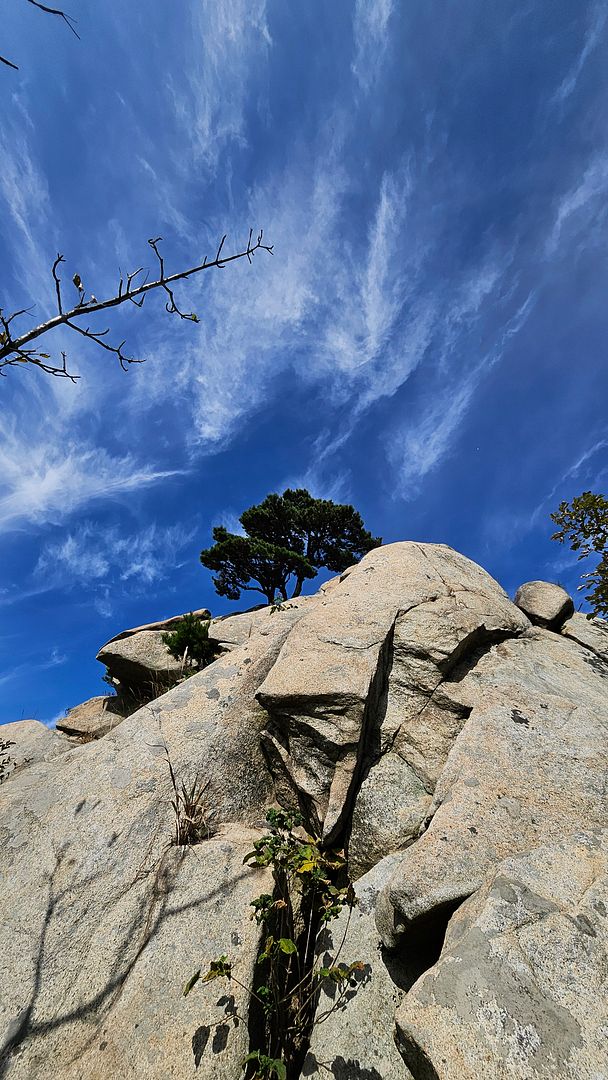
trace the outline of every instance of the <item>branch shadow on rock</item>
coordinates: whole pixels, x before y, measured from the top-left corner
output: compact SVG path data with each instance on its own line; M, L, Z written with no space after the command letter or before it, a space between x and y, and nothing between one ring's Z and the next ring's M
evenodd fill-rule
M156 867L148 869L115 894L113 901L117 902L131 891L142 879L154 874L151 888L146 889L136 904L122 936L122 945L115 945L115 956L104 987L85 1002L59 1015L46 1019L36 1019L36 1006L43 984L45 960L48 952L47 943L55 914L63 899L72 897L77 886L72 879L60 891L56 886L57 877L62 867L70 864L67 846L56 857L55 865L48 879L48 897L38 943L31 990L27 1004L20 1010L8 1028L4 1041L0 1048L0 1080L6 1076L12 1059L19 1050L35 1040L74 1022L89 1022L92 1026L91 1034L78 1042L77 1050L66 1064L71 1065L89 1049L98 1036L100 1027L119 1000L127 980L146 948L169 919L205 904L222 893L222 885L189 902L171 907L168 899L188 850L180 850L174 866L167 866L166 856L177 849L172 845L164 851ZM228 1032L220 1033L214 1040L214 1052L221 1052L223 1039L227 1040ZM227 1019L235 1014L225 1002ZM195 1058L200 1051L202 1033L198 1040ZM248 870L244 868L235 880L246 875ZM133 942L138 943L133 952Z

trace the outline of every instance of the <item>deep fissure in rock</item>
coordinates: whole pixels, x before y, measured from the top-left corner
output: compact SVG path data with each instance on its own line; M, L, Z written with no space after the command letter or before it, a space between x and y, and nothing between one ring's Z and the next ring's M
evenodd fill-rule
M261 985L267 985L271 978L271 965L269 959L259 960L265 950L265 942L268 935L293 938L297 946L298 965L291 963L289 955L284 958L275 974L282 1003L280 1009L265 1011L258 997L251 997L248 1021L249 1051L258 1051L285 1062L287 1080L299 1080L309 1046L317 1008L319 990L311 994L309 982L315 963L317 944L321 927L320 913L314 908L314 897L307 897L299 890L295 896L288 888L287 880L282 871L275 873L273 900L286 902L286 907L278 909L277 923L266 927L256 963L253 989L255 993ZM253 1065L244 1072L246 1077L253 1076L255 1069Z

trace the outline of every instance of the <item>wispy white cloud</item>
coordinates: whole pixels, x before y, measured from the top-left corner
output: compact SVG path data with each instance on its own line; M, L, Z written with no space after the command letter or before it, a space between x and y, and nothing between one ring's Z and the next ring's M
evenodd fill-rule
M12 248L14 260L14 275L28 292L27 302L20 298L19 307L29 306L32 302L43 302L46 292L45 248L41 240L48 233L50 225L50 202L48 186L31 144L32 123L24 103L18 94L13 94L10 109L6 109L0 129L0 198L7 213L1 217L12 226L4 229L6 241ZM0 296L0 306L7 308L7 296Z
M186 137L184 144L192 155L212 172L216 169L221 155L229 144L245 145L245 110L252 100L251 77L261 67L272 43L268 26L265 0L201 0L191 8L192 29L191 38L186 49L185 69L187 88L169 79L168 85L177 120L183 126Z
M589 57L600 44L608 16L608 10L604 0L600 0L591 9L588 27L585 36L583 46L574 63L553 96L552 103L563 103L574 91L582 71Z
M194 529L189 530L180 525L161 527L154 523L138 531L127 534L116 526L105 528L91 522L85 522L62 537L45 545L39 557L33 577L44 583L43 588L92 586L104 585L98 598L102 606L109 598L105 590L105 584L108 580L115 583L148 585L163 578L170 567L175 568L182 553L194 537Z
M519 332L533 309L535 297L532 292L498 332L493 348L477 363L463 372L449 368L439 384L430 387L426 400L416 406L416 418L409 417L389 434L386 441L389 457L395 469L397 482L396 493L404 498L414 498L419 492L419 484L444 458L469 411L475 392L482 381L501 359L510 340ZM471 316L479 311L482 301L497 305L501 284L501 275L493 276L482 270L483 284L472 281L464 293L470 296L470 307L466 310L461 299L457 299L455 309L447 312L445 318L443 352L455 349L455 326L462 322L468 323ZM445 372L445 366L440 363L437 370Z
M378 78L389 39L389 22L394 9L394 0L357 0L354 15L353 30L355 54L352 64L352 71L364 91L369 92Z
M7 418L0 419L0 532L22 527L28 523L42 524L60 521L96 499L112 499L175 475L177 470L161 470L150 464L137 462L131 455L115 456L102 447L70 439L61 424L54 428L52 424L35 436L31 427L25 429Z
M583 475L588 475L587 465L603 450L608 449L608 438L602 437L595 440L578 453L568 468L563 471L559 478L534 509L531 515L531 521L534 525L541 517L545 517L549 510L554 510L554 501L559 492L564 492L568 486L568 482ZM590 486L594 487L601 474L596 473Z
M431 337L436 310L433 298L413 295L419 284L419 273L430 246L429 238L408 235L409 194L414 183L408 165L382 175L369 224L353 244L343 242L343 214L354 183L348 181L341 160L341 144L345 137L339 116L330 124L332 136L324 150L321 146L312 170L296 160L280 175L252 192L248 214L249 220L269 222L268 237L275 245L275 258L259 253L253 267L235 264L228 275L213 275L199 285L191 304L205 313L198 335L195 330L169 371L160 359L166 347L156 339L151 351L159 357L151 383L149 368L138 373L138 410L180 394L193 417L192 441L197 450L224 446L245 419L272 398L272 384L279 374L294 369L300 381L321 384L331 399L349 402L354 410L362 409L401 386L421 360Z
M546 247L547 256L553 256L567 227L584 233L586 245L590 240L590 235L598 235L598 229L607 212L605 196L608 192L608 153L598 155L589 165L580 180L560 199ZM595 228L591 234L588 227L593 219Z

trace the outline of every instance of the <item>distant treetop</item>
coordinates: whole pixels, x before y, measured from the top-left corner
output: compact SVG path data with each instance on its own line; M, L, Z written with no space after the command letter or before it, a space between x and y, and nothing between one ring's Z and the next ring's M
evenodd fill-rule
M599 559L593 570L582 575L583 582L578 589L587 589L585 597L591 608L590 615L608 617L608 499L604 496L587 491L574 498L571 504L565 501L560 504L558 510L551 515L553 522L561 528L553 534L552 539L562 542L568 541L572 550L581 552L578 557L581 561L594 553Z
M305 489L287 489L281 494L269 494L261 503L244 510L239 519L246 535L233 534L221 525L213 529L214 545L200 553L202 565L217 573L212 580L219 595L238 601L242 590L258 591L265 596L269 604L300 595L305 580L314 578L321 567L340 573L382 542L381 538L375 537L365 528L361 516L352 506L315 498Z

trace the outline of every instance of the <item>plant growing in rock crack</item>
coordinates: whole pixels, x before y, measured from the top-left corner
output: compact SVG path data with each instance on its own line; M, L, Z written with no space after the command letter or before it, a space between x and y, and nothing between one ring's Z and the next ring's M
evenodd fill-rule
M205 796L208 786L197 774L191 782L177 781L166 743L164 747L173 793L171 804L174 815L174 836L173 843L177 846L192 846L210 838L214 834L213 813L209 811Z
M6 780L15 766L15 762L8 752L11 747L16 745L13 740L0 739L0 785Z
M302 820L300 813L271 809L266 816L270 830L256 842L243 861L252 866L273 868L274 892L261 894L251 902L253 917L264 930L263 945L257 960L258 973L251 989L234 977L230 959L224 955L212 961L204 975L200 970L185 985L184 996L200 981L207 983L220 977L232 981L245 990L261 1021L262 1045L253 1048L243 1062L246 1077L252 1080L289 1080L299 1074L312 1029L325 1021L358 987L358 979L366 967L362 962L340 963L340 958L355 900L353 886L347 881L345 859L341 853L322 849L318 840L301 830ZM339 915L346 906L349 910L347 924L341 943L333 955L324 952L322 961L316 952L317 933ZM324 984L333 986L335 997L330 1007L317 1016L319 993Z

